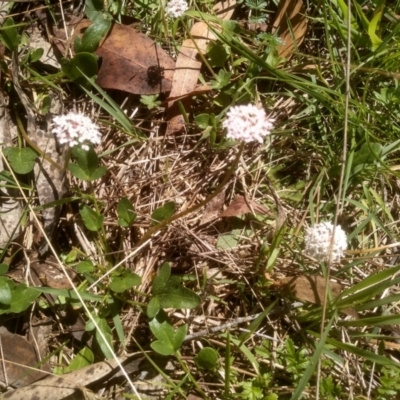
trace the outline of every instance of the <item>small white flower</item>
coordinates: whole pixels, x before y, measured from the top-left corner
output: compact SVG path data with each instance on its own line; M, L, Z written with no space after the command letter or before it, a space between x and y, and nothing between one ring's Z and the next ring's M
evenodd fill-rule
M101 140L101 133L97 125L89 118L83 115L84 114L70 112L67 115L57 116L53 118L52 131L56 136L60 144L68 144L70 148L80 144L84 150L89 150L89 146L88 143L96 144L100 144Z
M231 107L227 113L227 117L223 123L223 127L227 129L227 138L247 142L258 141L259 143L263 143L263 138L271 133L274 120L266 116L264 109L259 109L253 105L250 104L246 105L242 105Z
M328 261L331 242L334 226L329 222L321 222L312 227L307 229L305 237L305 254L320 261ZM336 226L334 239L332 245L332 261L338 261L343 256L347 246L347 237L340 225Z
M184 0L170 0L166 8L166 12L168 16L175 18L177 18L183 15L189 8L187 2Z

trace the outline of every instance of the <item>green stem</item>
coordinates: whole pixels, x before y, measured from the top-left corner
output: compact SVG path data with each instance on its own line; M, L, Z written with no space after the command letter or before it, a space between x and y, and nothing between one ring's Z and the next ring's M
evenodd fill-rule
M194 385L198 391L203 397L205 399L207 398L206 394L204 392L198 384L198 382L194 378L187 367L187 365L181 360L181 356L179 351L178 350L175 354L176 357L183 370L189 377L191 381Z

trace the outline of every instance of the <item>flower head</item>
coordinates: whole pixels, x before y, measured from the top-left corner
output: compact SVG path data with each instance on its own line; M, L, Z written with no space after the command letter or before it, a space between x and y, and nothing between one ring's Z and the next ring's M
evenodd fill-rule
M313 227L307 229L305 237L305 254L320 261L328 261L329 259L330 249L333 231L334 226L329 222L323 222L317 224ZM339 224L335 230L335 234L332 245L332 261L338 261L343 255L347 247L347 239L346 234Z
M89 150L88 143L96 144L100 144L101 140L101 134L97 125L89 118L83 115L84 114L70 112L67 115L57 116L53 118L52 131L56 136L60 144L68 144L71 148L81 143L83 150Z
M187 2L184 0L170 0L166 8L166 12L168 16L175 18L177 18L183 15L188 9L189 8Z
M227 117L223 123L223 127L227 129L227 137L236 140L240 140L247 142L257 141L262 144L263 140L263 137L269 135L273 127L274 120L267 117L263 109L259 109L253 105L249 104L247 105L242 105L231 107L227 114Z

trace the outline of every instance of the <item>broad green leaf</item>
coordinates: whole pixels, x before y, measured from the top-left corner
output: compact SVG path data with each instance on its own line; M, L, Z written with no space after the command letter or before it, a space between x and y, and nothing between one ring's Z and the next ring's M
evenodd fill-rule
M78 263L75 267L75 270L79 273L91 272L94 271L95 267L92 261L88 260L86 261L82 261Z
M64 369L63 373L68 373L70 372L79 370L89 365L92 365L94 361L94 355L90 348L86 347L82 348L84 349L81 349L70 363L68 367Z
M98 179L104 175L107 171L107 167L99 167L99 160L97 155L95 151L90 147L88 151L85 150L78 146L73 148L72 153L78 164L69 164L68 168L73 175L78 178L83 180L92 181Z
M201 298L195 293L191 290L182 286L172 286L168 285L160 290L157 295L160 303L163 308L175 308L190 309L195 308L199 306L201 302Z
M141 277L136 274L128 270L126 270L122 275L117 277L113 277L111 282L109 285L110 289L117 293L121 293L135 286L137 286L141 284Z
M200 114L194 117L194 121L198 127L199 126L201 129L205 129L209 127L210 115L208 114Z
M8 147L10 148L4 148L3 151L9 162L11 166L16 173L22 174L26 174L32 171L34 167L35 161L38 156L35 151L28 147L24 148Z
M118 222L118 224L122 227L128 227L132 225L135 220L137 215L134 211L134 208L131 202L126 197L122 197L117 206Z
M242 231L243 230L235 229L230 232L224 233L220 235L219 235L216 247L223 250L226 249L231 249L236 248L239 240L239 236Z
M200 304L201 300L199 296L191 290L183 286L179 278L174 276L171 277L171 269L168 263L164 263L161 267L153 282L152 293L158 300L159 304L164 308L178 308L191 309L196 307Z
M147 306L147 316L150 318L154 318L160 310L161 309L161 305L159 300L157 297L153 297L150 301Z
M159 313L156 317L152 319L149 325L152 332L157 340L151 343L152 349L162 355L168 356L174 354L181 346L185 338L187 331L187 324L180 327L175 331L173 326L170 323L164 313Z
M154 224L156 224L160 222L173 216L175 209L176 206L174 202L167 202L161 207L157 209L152 213L151 217L152 219Z
M217 367L218 365L218 354L213 348L207 347L203 347L197 355L194 360L196 365L200 368L203 369L211 370Z
M159 291L163 289L167 284L168 280L170 279L171 273L171 269L169 263L164 263L161 267L159 271L153 281L152 289L152 293L153 295L157 295Z
M0 307L4 307L8 308L10 306L12 299L12 289L9 284L10 280L8 277L0 277Z
M113 348L112 337L112 332L107 322L104 318L96 318L96 321L107 342L111 348L112 350ZM99 333L97 329L96 332L95 336L98 343L103 353L107 359L111 359L113 358L113 354L112 353Z
M89 207L85 205L79 211L83 221L87 229L91 231L97 231L101 228L103 224L104 216L99 214Z
M226 62L229 57L229 54L225 46L222 46L222 45L215 42L210 42L207 47L207 56L209 57L209 61L208 61L211 67L216 67L220 68L224 66Z
M33 50L30 55L30 60L31 62L35 62L39 61L42 56L44 53L44 49L42 48L38 48L34 50ZM51 99L49 98L51 97L47 96L45 97Z
M83 52L75 55L71 60L64 58L63 57L60 61L61 66L64 73L70 80L75 81L83 85L87 82L84 76L93 77L97 75L98 71L98 57L91 53Z
M75 40L74 48L76 53L83 53L81 52L94 53L97 49L100 42L110 29L111 25L111 20L107 18L96 18L96 22L87 28L81 38L77 36Z
M104 4L103 0L86 0L85 3L85 13L88 18L93 22L95 22L98 20L103 18Z
M6 19L2 25L0 33L0 39L5 46L11 51L16 50L21 40L21 36L18 34L18 30L16 29L15 24L13 18L10 17Z
M25 311L28 307L32 305L33 303L41 293L38 289L28 287L24 284L20 284L15 287L11 289L12 297L11 301L10 306L7 310L0 310L0 314L5 313L19 313Z
M4 263L1 263L0 266L0 275L1 275L5 274L8 270L9 269L9 265Z

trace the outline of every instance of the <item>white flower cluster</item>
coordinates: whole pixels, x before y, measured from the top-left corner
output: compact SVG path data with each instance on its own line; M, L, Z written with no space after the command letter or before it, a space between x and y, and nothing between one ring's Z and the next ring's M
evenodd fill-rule
M101 140L101 133L97 125L89 118L83 115L84 114L70 112L66 115L58 116L53 118L52 131L56 136L60 144L68 144L71 148L81 143L83 150L89 150L89 146L88 143L96 144L100 144Z
M305 237L305 254L320 261L328 261L329 257L331 241L334 227L332 223L328 222L321 222L312 227L307 229ZM334 239L332 245L332 261L338 261L343 256L347 246L347 237L340 225L336 226Z
M223 127L227 129L227 137L235 140L247 142L258 141L259 143L263 143L263 138L271 133L274 120L267 117L263 109L259 109L253 105L249 104L247 105L242 105L231 107L227 113L227 117L223 123Z
M184 0L170 0L166 8L166 12L168 16L175 18L177 18L183 15L189 8L187 2Z

